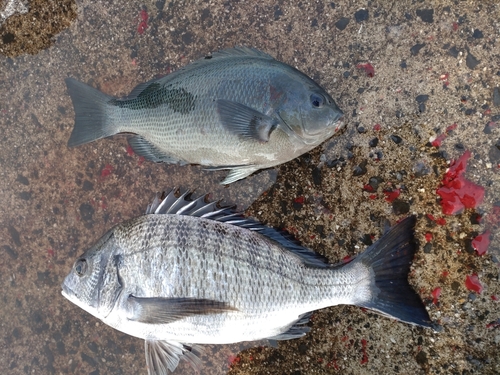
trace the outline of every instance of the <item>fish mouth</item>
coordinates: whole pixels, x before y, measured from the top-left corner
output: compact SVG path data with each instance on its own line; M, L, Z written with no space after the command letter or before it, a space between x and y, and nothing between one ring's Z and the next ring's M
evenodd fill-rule
M290 136L294 137L295 139L299 140L305 144L313 144L317 142L319 137L323 138L326 132L332 131L330 135L336 134L340 130L344 128L345 124L345 118L343 113L341 111L339 116L328 126L315 132L306 132L300 127L295 128L287 123L278 111L278 115L282 122L285 126L283 130Z
M74 295L73 291L64 283L61 285L62 289L61 294L66 298L69 300L71 300Z

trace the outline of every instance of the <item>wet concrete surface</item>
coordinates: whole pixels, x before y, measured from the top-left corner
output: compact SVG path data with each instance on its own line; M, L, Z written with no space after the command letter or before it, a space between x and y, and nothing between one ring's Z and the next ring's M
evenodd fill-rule
M500 6L495 2L433 1L301 2L293 6L283 2L160 1L140 3L78 1L76 20L64 31L52 37L53 46L34 55L22 54L12 59L0 55L0 186L3 200L0 217L0 283L2 288L0 366L10 374L146 374L142 341L114 331L60 296L60 284L78 256L114 224L142 213L157 191L174 186L188 187L247 209L246 213L270 225L287 229L305 244L335 262L362 251L383 232L384 228L409 213L418 214L417 235L420 245L409 280L425 302L432 319L443 326L441 333L412 327L351 306L337 306L317 312L310 323L311 332L302 339L279 343L279 348L257 347L236 355L208 350L203 360L209 364L207 372L239 374L428 374L491 374L500 373L500 290L499 286L500 154ZM73 125L73 110L63 79L73 76L113 96L127 95L136 84L168 73L212 51L237 45L254 46L309 74L329 92L346 114L348 129L310 153L271 171L265 171L226 188L217 185L225 172L203 172L199 166L176 167L153 164L127 152L126 138L116 137L69 150L66 145ZM458 159L467 150L472 151L464 178L485 188L484 202L457 215L444 215L435 190L440 187L451 159ZM486 255L478 256L472 240L488 229L491 240ZM479 293L467 289L466 278L476 274L484 289Z

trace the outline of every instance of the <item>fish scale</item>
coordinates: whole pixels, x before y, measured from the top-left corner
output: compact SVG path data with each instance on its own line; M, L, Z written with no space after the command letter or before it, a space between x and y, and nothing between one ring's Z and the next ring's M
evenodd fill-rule
M228 208L221 208L200 199L190 201L185 192L177 198L173 190L162 200L156 199L144 215L115 226L77 260L63 284L63 296L116 329L145 340L146 361L150 375L163 375L175 369L180 358L188 359L195 368L200 362L198 344L223 344L265 339L283 340L301 337L309 331L307 324L311 311L340 304L351 304L367 308L408 323L425 327L434 327L419 297L410 286L407 279L412 258L417 248L414 239L415 217L406 218L386 233L363 253L348 263L336 265L327 264L314 252L297 244L287 235L237 214Z

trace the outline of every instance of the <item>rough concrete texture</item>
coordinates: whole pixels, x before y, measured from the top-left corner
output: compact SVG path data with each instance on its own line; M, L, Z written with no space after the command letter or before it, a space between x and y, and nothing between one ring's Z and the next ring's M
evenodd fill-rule
M388 225L410 213L418 214L417 235L420 245L409 280L424 300L433 319L444 327L437 333L400 323L354 307L340 306L317 312L310 323L311 332L302 339L279 343L279 348L259 347L234 355L209 349L203 359L208 366L204 373L258 374L492 374L500 372L499 208L500 196L500 7L496 1L304 1L292 6L286 2L218 1L133 2L77 1L77 19L54 40L52 47L33 56L0 57L0 188L3 200L0 212L0 284L2 289L0 367L10 374L146 374L142 341L117 332L62 298L59 286L78 255L114 224L142 213L156 191L173 186L190 187L239 204L247 213L270 225L287 229L305 244L335 262L362 251ZM225 174L205 172L198 166L175 167L152 164L128 153L125 137L116 137L69 150L66 145L73 123L73 110L63 79L73 76L111 95L124 96L137 84L172 71L212 51L237 45L257 47L309 74L332 94L346 114L348 129L314 151L280 167L225 188L216 185ZM457 215L443 215L436 193L451 159L458 159L467 149L472 152L465 178L485 188L484 202ZM492 239L486 255L477 256L472 239L488 229ZM466 277L475 274L484 288L480 294L466 288ZM429 144L439 135L440 148Z

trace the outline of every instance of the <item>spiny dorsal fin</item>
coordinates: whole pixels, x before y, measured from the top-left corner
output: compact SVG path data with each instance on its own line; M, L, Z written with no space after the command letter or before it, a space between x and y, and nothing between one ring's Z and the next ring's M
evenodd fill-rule
M177 189L173 189L164 195L163 200L158 193L152 204L147 207L146 214L171 214L193 216L213 220L259 232L262 235L278 243L301 258L304 264L313 267L330 267L325 258L309 249L302 246L287 233L268 227L253 219L244 217L241 213L235 211L235 206L221 206L216 202L207 202L207 195L203 195L193 200L190 199L191 195L191 191L180 192L178 198L176 195Z

